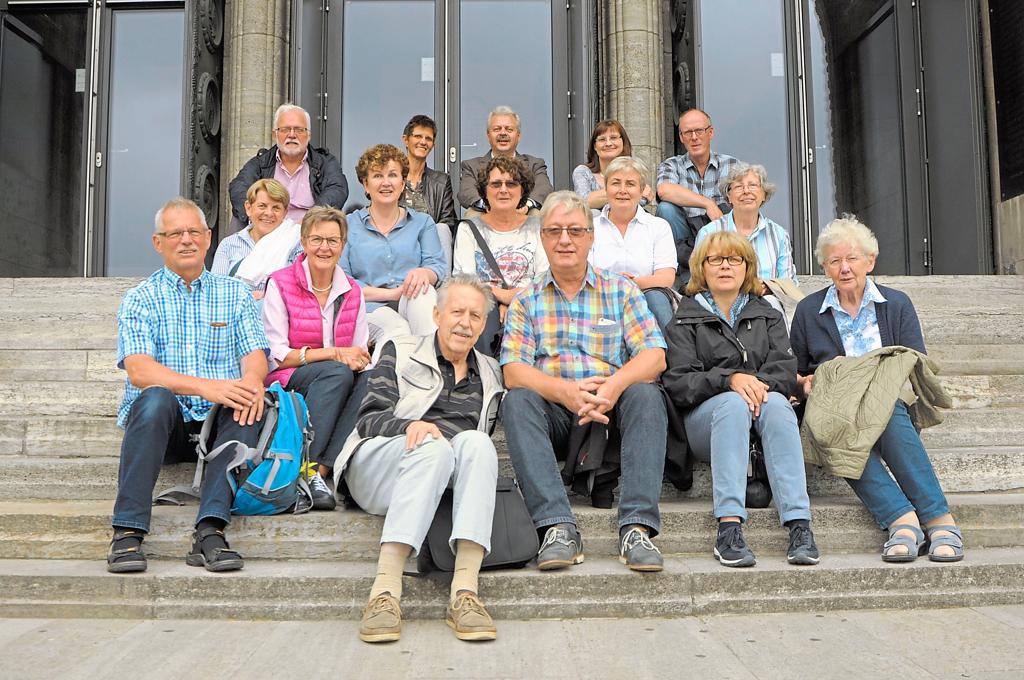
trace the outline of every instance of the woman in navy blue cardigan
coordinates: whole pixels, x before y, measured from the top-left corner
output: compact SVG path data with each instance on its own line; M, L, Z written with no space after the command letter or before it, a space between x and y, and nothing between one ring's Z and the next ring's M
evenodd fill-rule
M791 344L798 361L798 380L805 395L811 393L815 368L838 356L858 356L885 346L902 345L925 353L925 347L918 316L907 294L875 283L867 277L874 268L879 246L872 232L850 215L831 222L820 235L815 249L818 262L833 281L832 285L799 301L791 329ZM903 402L898 399L888 425L872 449L861 478L846 480L890 538L883 546L882 560L893 562L911 562L927 548L929 559L945 563L963 559L962 539L932 465Z

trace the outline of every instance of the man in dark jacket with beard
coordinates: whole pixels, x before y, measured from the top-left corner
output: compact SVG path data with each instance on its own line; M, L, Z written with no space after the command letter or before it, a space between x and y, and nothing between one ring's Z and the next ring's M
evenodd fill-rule
M244 207L247 190L256 180L270 178L277 180L288 190L290 197L287 217L296 223L300 223L307 210L315 205L326 205L342 209L348 197L348 186L339 161L326 149L310 147L310 116L303 108L292 104L283 104L275 111L273 133L277 143L268 149L262 149L246 163L228 186L234 219L243 226L248 222Z

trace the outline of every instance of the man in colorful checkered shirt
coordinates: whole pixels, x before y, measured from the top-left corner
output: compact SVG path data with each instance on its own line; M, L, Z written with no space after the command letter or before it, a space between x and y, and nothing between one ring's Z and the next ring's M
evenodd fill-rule
M719 182L737 161L733 156L711 152L711 141L714 136L714 128L708 114L699 109L689 109L680 114L678 129L680 139L686 150L685 154L668 158L659 165L657 179L658 204L656 214L670 223L677 246L678 266L677 277L683 284L689 280L689 257L694 247L695 237L700 228L711 221L721 218L729 209L728 201L719 191Z
M118 489L112 521L114 533L107 559L108 571L118 573L145 571L147 563L141 542L150 529L152 494L162 464L196 459L195 440L214 404L220 404L212 434L213 447L234 439L255 447L262 417L268 343L249 288L237 279L209 273L203 263L212 239L202 211L191 201L178 197L168 202L156 215L153 243L165 266L126 293L118 312L118 366L127 372L125 395L118 414L118 424L125 429L121 452ZM232 493L225 474L230 455L219 455L206 466L192 546L185 562L214 572L242 569L242 557L228 546L223 531L229 521Z
M544 533L537 560L541 570L563 568L583 561L582 539L568 501L556 461L566 449L573 424L604 423L617 428L621 437L620 557L632 570L661 571L662 555L650 540L660 529L659 501L665 458L667 419L662 395L653 382L665 367L665 342L639 288L627 278L589 266L587 257L594 240L592 213L574 191L558 191L546 198L541 213L541 238L551 269L514 298L508 310L501 359L508 392L501 411L512 462L535 526Z

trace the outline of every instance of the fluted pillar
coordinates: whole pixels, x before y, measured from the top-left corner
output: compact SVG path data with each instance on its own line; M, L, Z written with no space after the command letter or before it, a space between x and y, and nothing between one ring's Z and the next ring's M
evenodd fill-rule
M230 218L230 202L227 196L227 186L244 163L259 149L271 145L272 115L277 106L286 101L289 92L290 20L290 0L227 0L224 66L225 81L222 150L221 192L223 211L221 224L227 225Z
M663 0L609 0L604 16L605 20L604 61L607 90L606 96L607 108L606 115L622 122L630 137L635 155L649 165L653 173L664 156L664 97L663 93L665 33L663 23Z

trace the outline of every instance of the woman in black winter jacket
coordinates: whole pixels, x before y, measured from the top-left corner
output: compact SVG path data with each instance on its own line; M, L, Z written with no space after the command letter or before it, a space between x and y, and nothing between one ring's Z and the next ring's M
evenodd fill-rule
M810 527L810 512L798 423L788 398L796 386L796 360L793 356L782 315L756 293L761 290L756 255L749 241L736 233L724 231L711 234L697 246L690 258L691 277L681 304L666 332L668 368L662 377L663 384L683 416L689 444L696 458L711 462L714 512L719 524L714 554L721 564L732 567L753 566L755 557L743 538L742 524L747 518L745 500L751 426L761 438L767 472L781 520L791 533L787 560L793 564L816 564L820 558Z

